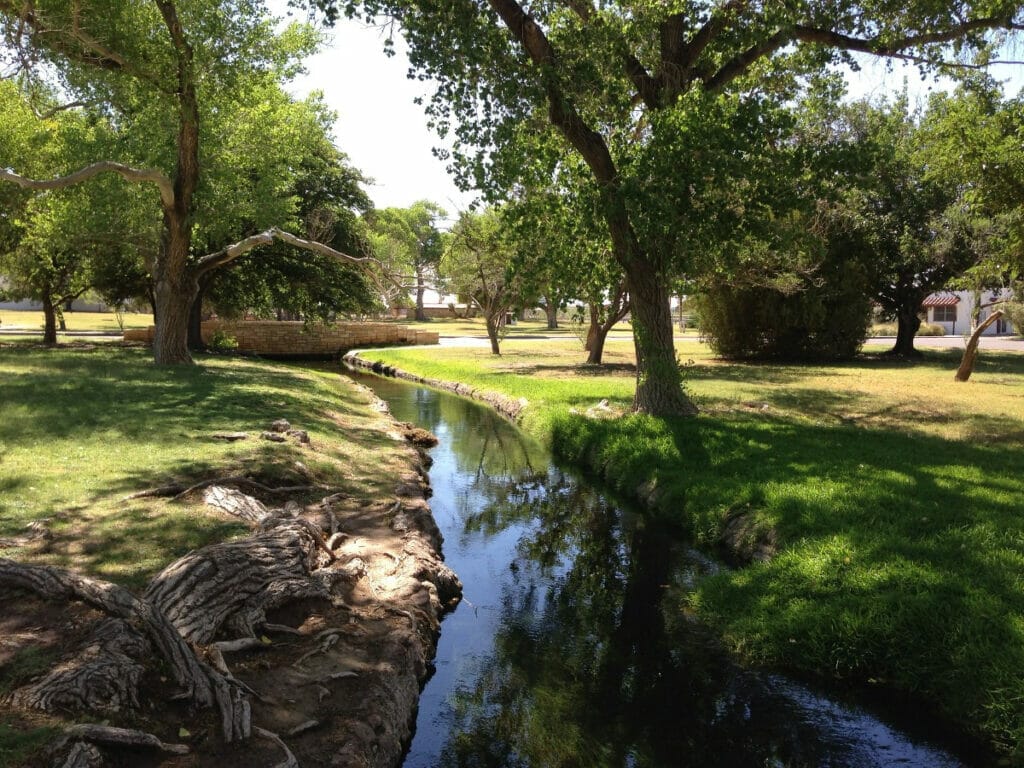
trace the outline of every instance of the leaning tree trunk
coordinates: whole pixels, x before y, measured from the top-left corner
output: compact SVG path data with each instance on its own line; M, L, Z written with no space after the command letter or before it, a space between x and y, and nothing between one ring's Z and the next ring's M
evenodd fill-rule
M897 340L890 354L907 357L921 355L914 347L914 338L921 324L921 320L917 313L917 302L912 305L906 305L897 312Z
M501 316L504 314L504 310L496 313L490 312L485 312L485 321L492 354L500 356L499 334L503 324Z
M636 390L633 407L634 412L665 416L697 414L697 408L683 390L681 374L675 352L667 281L661 279L654 267L646 258L635 258L626 265L629 292L632 300L631 310L637 365Z
M56 308L55 304L48 296L44 295L42 299L42 304L44 316L44 326L43 343L51 346L57 344L57 331Z
M986 329L1004 315L1003 310L996 310L974 330L968 342L961 362L955 375L955 381L962 382L968 381L973 371L977 356L981 336Z

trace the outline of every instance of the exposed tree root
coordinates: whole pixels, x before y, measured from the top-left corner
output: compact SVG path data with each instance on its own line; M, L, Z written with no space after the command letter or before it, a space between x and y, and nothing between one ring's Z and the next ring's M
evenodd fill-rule
M294 755L284 742L275 734L262 728L257 727L255 731L258 735L275 743L285 752L285 760L275 765L274 768L299 768L299 764Z
M136 599L127 589L111 583L78 575L57 567L28 565L0 557L0 586L22 589L49 600L79 600L112 616L141 625L170 667L176 682L198 706L206 707L214 703L213 685L206 675L193 651L160 610L144 600Z
M308 526L297 521L285 521L270 530L244 539L216 544L191 553L173 563L154 578L144 597L161 611L182 637L193 643L206 644L214 640L221 628L227 626L234 637L255 637L255 628L266 621L265 611L290 601L308 597L327 597L325 587L310 575L319 565L317 558L322 546Z
M153 735L142 731L96 724L79 724L69 727L65 732L69 740L76 740L105 745L152 749L169 754L180 755L188 754L191 750L187 745L165 743Z

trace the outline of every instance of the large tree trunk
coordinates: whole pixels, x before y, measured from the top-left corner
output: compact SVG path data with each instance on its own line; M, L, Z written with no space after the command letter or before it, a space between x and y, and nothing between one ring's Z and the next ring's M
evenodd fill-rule
M913 306L906 305L897 312L897 322L898 326L896 343L890 353L896 355L909 357L921 355L914 347L914 337L920 326L921 322L918 311L919 302L915 302Z
M961 362L955 375L955 380L959 382L965 382L969 380L976 360L980 338L984 331L1004 314L1001 310L996 310L974 330L968 342Z
M188 346L188 327L191 308L198 289L197 281L188 268L188 253L190 245L190 234L186 217L165 210L164 253L155 266L154 287L157 320L153 347L155 363L164 365L191 364L192 360Z
M681 374L675 352L667 281L661 278L647 259L635 258L623 264L626 271L631 304L633 330L637 364L636 389L633 407L634 412L664 416L697 414L697 408L683 391Z
M42 299L44 318L44 328L43 343L50 346L57 344L57 331L56 308L55 304L49 296L44 295Z
M544 308L547 320L547 330L554 330L558 329L558 305L546 298Z

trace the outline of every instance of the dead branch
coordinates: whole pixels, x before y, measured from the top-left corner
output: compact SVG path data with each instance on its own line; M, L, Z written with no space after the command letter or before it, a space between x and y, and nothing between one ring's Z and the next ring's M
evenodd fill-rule
M135 182L153 183L158 187L164 208L174 207L175 197L173 184L170 179L158 171L134 168L114 161L101 161L85 167L68 175L47 180L35 180L16 174L11 168L0 168L0 180L11 182L22 188L37 191L65 188L85 181L103 173L110 172L118 174L128 181Z

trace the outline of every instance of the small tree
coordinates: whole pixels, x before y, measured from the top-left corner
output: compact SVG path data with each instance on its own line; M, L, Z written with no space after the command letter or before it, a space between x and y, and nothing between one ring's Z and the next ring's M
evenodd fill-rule
M431 201L421 200L406 208L389 208L370 212L367 217L375 242L375 248L385 255L397 275L407 270L415 289L415 320L420 321L428 320L424 311L424 295L428 285L436 276L442 253L442 236L438 226L438 221L447 215L444 209Z
M512 276L513 246L506 234L501 215L498 210L492 208L480 213L463 212L449 234L440 264L441 274L454 292L475 304L483 313L492 353L500 356L500 341L505 326L507 314L516 306L520 296L519 283Z

